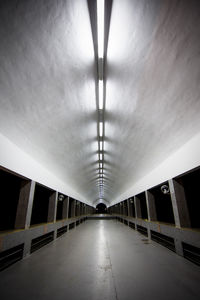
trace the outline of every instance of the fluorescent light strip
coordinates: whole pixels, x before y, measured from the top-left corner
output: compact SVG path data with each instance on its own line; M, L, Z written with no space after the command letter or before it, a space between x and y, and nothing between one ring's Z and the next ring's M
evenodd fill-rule
M103 141L100 141L99 144L99 150L102 151L103 151Z
M102 161L103 157L102 153L100 153L99 156L99 160Z
M103 107L103 103L104 105L103 100L103 80L99 80L99 109L101 109L102 111Z
M99 58L103 58L104 52L104 0L97 0L97 29L98 47L98 56Z
M99 124L99 136L102 137L103 135L103 123L101 121Z

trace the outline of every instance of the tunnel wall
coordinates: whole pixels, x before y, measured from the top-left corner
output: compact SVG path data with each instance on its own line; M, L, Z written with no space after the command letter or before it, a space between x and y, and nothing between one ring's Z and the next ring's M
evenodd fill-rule
M11 142L11 141L1 134L0 135L0 165L6 168L24 176L30 178L35 181L47 186L52 189L60 191L61 193L69 195L89 205L90 205L87 199L83 198L83 196L77 193L71 188L69 184L61 180L56 176L56 172L51 172L18 147Z
M198 134L184 145L177 151L157 167L129 188L117 198L112 201L111 205L119 202L122 200L138 194L156 185L187 171L200 165L200 153L198 150L200 147L200 134ZM83 202L89 205L90 204L87 199L85 199L70 188L70 186L60 180L31 157L20 149L0 133L0 165L22 175L30 178L55 190L59 190L62 194L67 194L75 198L79 199Z
M200 209L200 191L199 187L200 177L200 166L161 183L127 199L126 200L128 204L128 214L123 210L124 200L110 207L109 208L109 212L121 222L136 230L145 236L150 240L157 242L184 257L199 265L200 265L200 219L199 215ZM144 214L144 207L146 212Z
M1 181L0 191L0 271L19 260L35 251L72 229L84 222L90 214L94 213L94 208L88 205L48 187L7 169L0 167L0 183Z
M200 165L200 134L198 134L184 145L177 151L153 170L135 183L123 193L118 196L117 198L112 201L111 206L123 200L138 194L167 180L171 178L175 177Z

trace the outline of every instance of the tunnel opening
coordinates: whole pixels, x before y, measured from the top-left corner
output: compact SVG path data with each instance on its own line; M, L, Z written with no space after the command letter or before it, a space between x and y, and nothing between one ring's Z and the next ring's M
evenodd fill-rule
M69 198L69 205L68 214L68 218L70 218L74 217L74 212L75 214L74 209L74 204L73 206L74 202L74 199L70 197Z
M58 196L57 206L56 215L56 220L60 220L64 217L62 216L63 210L63 200L61 196L63 195L59 193Z
M177 178L178 182L183 186L185 193L186 200L189 214L190 218L191 226L193 228L200 228L200 217L199 219L200 203L199 199L200 195L199 183L200 173L200 168L193 170L190 172L182 175Z
M174 215L172 205L171 197L170 192L166 193L162 191L162 187L168 187L168 183L166 182L163 183L149 190L154 195L155 201L156 210L157 218L158 222L162 222L171 224L175 224Z
M96 213L99 214L106 214L107 212L107 208L105 204L101 203L99 203L96 207Z
M48 212L50 197L53 193L53 190L50 189L38 183L36 183L34 196L32 212L31 221L31 225L39 224L43 223L47 223L48 216Z
M140 201L141 215L142 220L143 219L148 219L147 205L146 202L145 192L143 192L139 194L136 196Z
M0 195L1 200L0 205L0 231L11 230L15 229L15 223L17 211L17 209L19 201L20 191L21 189L28 181L16 175L3 170L0 170L0 180L1 184Z

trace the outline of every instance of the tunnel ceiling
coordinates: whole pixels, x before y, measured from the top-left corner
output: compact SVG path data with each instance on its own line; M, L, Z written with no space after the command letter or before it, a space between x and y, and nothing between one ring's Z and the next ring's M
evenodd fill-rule
M5 136L62 180L94 205L99 202L98 173L98 151L97 128L98 117L96 95L96 67L90 21L87 2L82 0L70 1L61 0L21 1L12 1L1 2L0 17L0 131ZM104 199L107 205L113 201L127 190L139 179L149 172L197 133L200 128L199 112L200 108L200 29L199 22L200 6L197 1L113 0L108 45L106 72L105 128L104 141Z

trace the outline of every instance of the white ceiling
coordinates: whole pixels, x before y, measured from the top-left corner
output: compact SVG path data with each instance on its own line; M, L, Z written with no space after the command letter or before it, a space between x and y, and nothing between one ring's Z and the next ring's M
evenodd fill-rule
M87 2L82 0L64 0L16 1L12 0L0 7L0 132L42 164L63 181L68 183L75 191L93 204L99 197L99 191L95 180L98 171L97 116L95 89L95 67L92 37ZM199 16L200 10L197 1L114 0L112 11L108 46L105 121L105 165L105 172L107 179L105 183L104 198L110 203L131 187L136 181L144 176L197 133L200 129L200 35Z
M200 31L199 20L200 6L197 2L179 1L115 0L113 4L108 49L106 114L106 147L108 163L115 181L112 187L115 192L110 195L113 200L132 186L136 181L148 173L193 136L200 130Z

